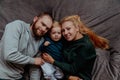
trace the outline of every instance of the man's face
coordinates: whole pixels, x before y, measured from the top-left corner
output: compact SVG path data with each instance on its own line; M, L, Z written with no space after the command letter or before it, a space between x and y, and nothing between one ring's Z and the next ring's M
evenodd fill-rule
M34 36L40 38L38 37L43 37L41 36L45 35L46 32L50 29L52 25L52 21L49 16L43 15L45 16L40 17L36 19L35 19L33 24L32 29Z

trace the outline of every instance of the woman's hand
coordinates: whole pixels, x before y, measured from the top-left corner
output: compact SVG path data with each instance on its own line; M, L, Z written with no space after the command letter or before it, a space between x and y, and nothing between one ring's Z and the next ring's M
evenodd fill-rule
M74 76L70 76L68 80L83 80L79 78L80 77Z
M53 64L54 63L54 59L48 54L47 53L43 53L42 58L47 62Z

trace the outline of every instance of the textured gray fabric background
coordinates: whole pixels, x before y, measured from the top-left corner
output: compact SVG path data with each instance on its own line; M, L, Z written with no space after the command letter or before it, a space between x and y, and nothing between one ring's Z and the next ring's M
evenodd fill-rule
M91 28L98 34L110 40L110 44L113 48L111 50L107 51L103 51L99 49L97 49L97 53L98 57L97 57L93 71L93 80L120 80L120 0L0 0L0 39L2 35L3 34L5 25L10 22L17 19L23 20L27 22L31 22L31 21L35 15L36 15L40 12L47 11L51 13L54 19L59 21L59 20L65 16L69 15L76 14L80 15L82 20L87 26Z

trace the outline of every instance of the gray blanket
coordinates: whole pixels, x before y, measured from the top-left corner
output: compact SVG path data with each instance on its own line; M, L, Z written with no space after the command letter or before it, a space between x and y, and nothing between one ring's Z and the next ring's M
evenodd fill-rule
M0 39L4 31L4 28L7 23L17 19L23 20L27 22L31 22L32 18L33 20L34 15L38 14L40 12L46 11L51 13L53 18L58 21L65 16L69 15L76 14L80 15L83 22L90 28L94 30L97 34L106 38L109 39L111 47L108 51L104 51L99 49L96 49L97 53L97 59L96 59L92 74L93 74L93 80L120 80L120 0L0 0Z

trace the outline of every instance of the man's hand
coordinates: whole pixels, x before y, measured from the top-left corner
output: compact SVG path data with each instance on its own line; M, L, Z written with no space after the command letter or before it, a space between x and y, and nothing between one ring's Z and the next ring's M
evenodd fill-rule
M47 62L53 64L54 63L54 59L48 54L47 53L43 53L42 58Z
M38 57L36 58L35 59L35 65L41 66L40 65L44 64L44 60L42 58Z

